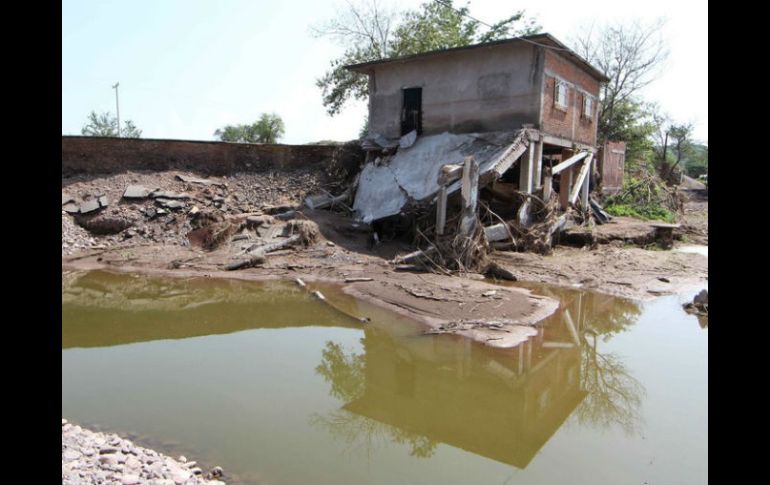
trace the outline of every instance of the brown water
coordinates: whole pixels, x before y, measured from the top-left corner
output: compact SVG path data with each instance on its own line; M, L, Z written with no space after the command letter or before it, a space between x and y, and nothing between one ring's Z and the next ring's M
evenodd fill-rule
M519 349L499 351L452 336L423 336L411 322L346 298L330 287L321 288L339 309L373 318L364 325L290 284L262 284L204 279L173 280L95 272L65 274L62 295L62 415L82 424L130 434L139 442L171 452L187 452L206 465L220 465L233 476L227 483L298 484L707 484L708 429L707 424L707 324L680 309L688 294L643 304L590 293L533 286L538 293L557 297L563 302L557 314L544 323L539 335Z

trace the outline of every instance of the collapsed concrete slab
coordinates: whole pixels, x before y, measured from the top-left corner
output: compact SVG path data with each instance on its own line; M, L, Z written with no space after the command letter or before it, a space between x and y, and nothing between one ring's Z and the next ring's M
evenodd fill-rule
M355 219L368 223L398 214L411 204L432 201L441 188L439 177L443 166L461 164L467 156L472 156L479 166L481 183L489 182L508 170L526 149L529 143L526 128L518 131L463 134L445 133L418 138L409 148L400 149L395 155L378 158L366 165L362 170L353 207ZM461 188L458 179L447 186L447 195Z

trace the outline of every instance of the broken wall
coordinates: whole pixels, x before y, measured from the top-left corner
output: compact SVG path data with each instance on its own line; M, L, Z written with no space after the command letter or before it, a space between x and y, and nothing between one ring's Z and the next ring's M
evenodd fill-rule
M370 81L370 134L378 133L390 138L399 137L402 103L402 88L422 87L422 125L425 136L442 132L463 133L516 130L526 123L538 124L543 55L528 44L511 45L507 44L449 52L425 58L374 66Z
M287 169L311 166L330 169L343 169L349 173L355 172L365 155L356 141L342 145L305 145L249 144L197 141L69 136L62 136L62 176L65 177L80 173L113 173L131 170L190 170L201 173L215 175L271 169Z

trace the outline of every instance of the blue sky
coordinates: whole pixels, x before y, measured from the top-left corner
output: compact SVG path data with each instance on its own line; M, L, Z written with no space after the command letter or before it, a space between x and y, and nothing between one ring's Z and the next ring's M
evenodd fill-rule
M356 138L366 111L366 102L350 103L343 113L332 118L325 113L315 81L342 50L330 40L313 38L308 28L332 17L345 3L337 0L310 0L276 1L246 0L80 1L64 0L62 6L62 134L79 134L90 110L115 112L115 94L111 86L119 80L121 120L132 119L146 138L213 139L213 131L227 124L254 122L262 112L277 112L287 125L283 143L303 143L327 139L346 140ZM667 20L665 34L672 52L661 76L645 91L646 98L657 102L677 120L696 122L696 136L703 141L708 139L708 55L707 2L677 2L653 0L626 5L614 0L596 0L584 2L527 0L523 1L476 0L470 3L471 15L491 23L520 8L537 17L544 30L565 42L588 24L638 18L645 21L664 16ZM417 7L423 0L381 0L394 6Z

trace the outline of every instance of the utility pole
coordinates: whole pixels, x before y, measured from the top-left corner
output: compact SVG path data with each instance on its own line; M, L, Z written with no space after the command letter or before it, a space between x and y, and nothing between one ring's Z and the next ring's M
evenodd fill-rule
M112 86L116 93L116 101L117 121L118 137L121 137L120 119L119 114L119 101L118 92L119 82L116 82L116 84Z

